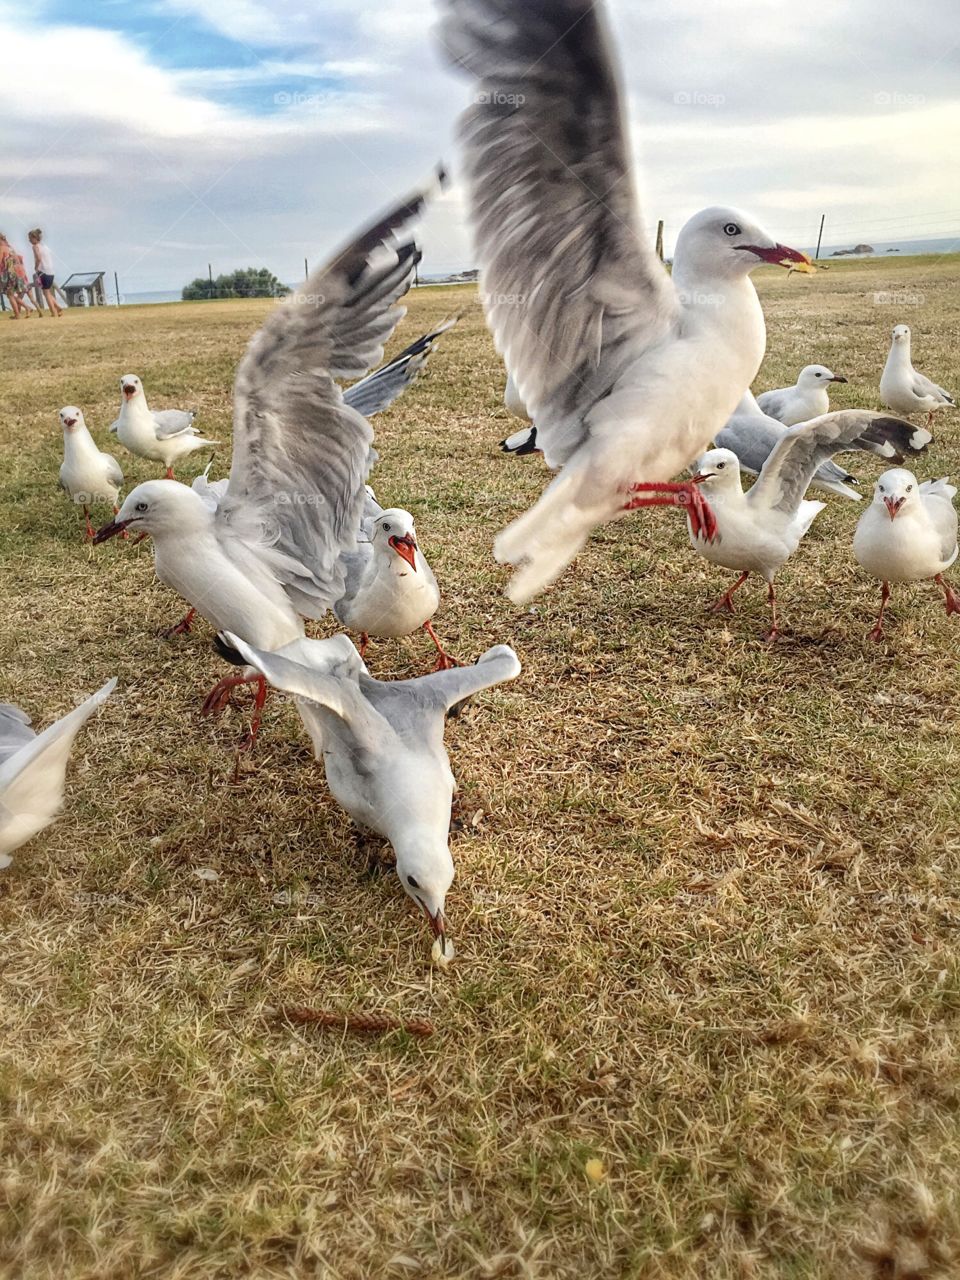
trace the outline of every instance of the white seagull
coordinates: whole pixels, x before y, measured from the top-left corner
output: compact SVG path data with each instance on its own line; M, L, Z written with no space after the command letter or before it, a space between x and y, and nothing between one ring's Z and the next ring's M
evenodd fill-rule
M829 387L831 383L847 383L847 378L835 374L824 365L808 365L801 370L796 382L793 386L766 391L757 396L757 403L762 412L788 426L792 426L829 413Z
M741 470L758 476L772 449L789 429L783 423L763 412L751 392L747 391L734 412L714 440L717 447L729 449L737 455ZM863 435L846 447L851 451L872 452L890 461L902 462L905 454L916 456L923 453L932 439L930 432L907 423L899 434L887 431L877 436L869 425ZM857 478L830 459L817 468L810 487L860 502L862 495L848 486L859 483Z
M115 677L75 709L37 735L31 727L31 719L13 704L0 703L0 868L10 865L9 854L52 822L63 803L66 768L75 737L86 721L109 697L117 683Z
M875 641L882 639L884 611L890 595L889 582L913 582L931 578L943 589L947 614L960 613L960 599L942 576L958 557L958 518L953 503L957 490L945 478L919 483L913 473L903 468L893 468L881 475L876 484L873 501L858 522L853 545L856 558L864 569L882 582L881 606L877 621L868 636Z
M157 480L137 486L127 497L115 521L98 531L96 543L129 528L153 535L156 573L219 632L231 632L261 650L276 650L304 636L303 617L319 619L343 597L347 572L344 553L356 550L358 530L369 499L365 482L372 459L372 428L361 414L346 404L336 378L357 378L377 363L404 309L395 305L410 287L420 254L413 242L397 245L394 235L421 212L428 194L421 190L374 223L310 278L302 292L279 305L251 341L237 371L234 388L234 450L228 485L212 498L176 482ZM252 670L219 681L203 705L206 714L222 710L235 687L257 683L254 720L244 746L254 742L267 689L262 675ZM221 649L222 655L242 666L242 659Z
M694 549L706 560L740 572L740 577L712 608L734 612L733 595L753 571L767 582L772 624L766 638L771 641L779 634L774 583L775 574L796 549L825 503L805 500L804 495L818 468L834 453L846 448L869 427L877 434L894 434L911 425L870 411L848 410L828 414L786 431L767 458L754 485L744 494L737 455L725 448L710 450L698 460L694 482L705 491L716 515L719 537L708 540L691 519L688 532Z
M893 328L891 345L880 381L880 394L882 402L895 411L906 414L926 411L928 426L935 412L946 407L955 407L955 401L951 394L914 369L911 360L911 331L909 326L900 324Z
M673 482L720 430L759 368L765 350L765 320L749 273L764 262L810 272L807 255L783 246L742 212L717 206L695 215L680 231L671 278L646 240L635 203L619 85L600 3L595 0L446 0L440 38L449 56L476 80L473 104L462 116L460 132L487 323L529 415L548 466L561 469L534 507L499 534L494 548L497 559L520 567L506 590L515 603L526 602L554 581L579 552L593 529L639 506L683 503L709 538L716 525L697 485Z
M475 664L400 681L382 682L371 677L348 637L338 636L325 640L299 639L274 652L260 650L229 634L224 638L273 685L296 696L298 709L312 739L317 760L323 759L328 785L336 800L356 822L389 840L396 854L397 872L404 889L424 912L434 935L445 951L445 902L455 872L449 846L451 808L456 786L442 738L448 712L475 692L515 679L522 669L513 649L501 644L486 651Z
M92 539L95 532L90 519L89 506L98 503L109 503L116 515L119 491L124 482L122 470L113 456L100 450L93 439L86 425L82 411L74 406L66 406L59 411L59 420L63 431L64 459L59 471L59 484L73 502L82 506L86 525L86 536Z
M150 411L140 379L137 375L127 374L120 378L121 402L119 417L109 428L130 452L147 459L164 463L167 479L174 479L173 464L179 459L200 449L217 446L220 442L202 437L192 423L195 415L192 411L174 410Z

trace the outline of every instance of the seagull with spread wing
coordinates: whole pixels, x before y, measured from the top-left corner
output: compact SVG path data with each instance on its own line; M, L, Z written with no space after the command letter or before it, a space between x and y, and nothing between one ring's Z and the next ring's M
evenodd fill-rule
M710 450L699 459L693 480L707 495L716 515L719 537L710 540L689 520L689 537L696 552L709 561L740 572L740 577L712 608L734 612L733 595L753 571L767 581L772 623L766 639L773 640L779 634L774 579L777 572L794 552L825 503L805 500L806 490L824 462L870 430L875 439L895 438L905 429L912 430L911 424L882 414L860 410L835 411L785 431L763 465L758 479L745 494L742 488L737 455L724 447Z
M749 273L764 262L810 272L807 255L782 245L744 214L726 207L707 208L689 220L678 236L671 279L643 234L634 194L619 82L601 5L594 0L444 0L445 16L438 33L448 56L474 79L476 92L459 125L486 319L518 393L537 429L536 442L549 466L561 469L534 507L498 535L496 559L519 567L507 590L514 602L526 602L554 581L579 552L593 529L640 506L682 504L706 540L715 536L715 520L697 485L673 481L707 445L729 417L760 366L765 347L764 317Z
M251 341L237 371L234 389L234 450L228 485L215 502L188 486L162 479L141 484L128 495L116 519L96 533L97 543L128 529L153 535L157 575L218 631L231 632L259 650L274 651L304 636L303 618L321 619L343 596L347 574L346 554L354 551L369 496L365 484L372 459L373 432L365 417L346 403L336 379L358 379L382 359L383 348L405 311L396 304L410 286L420 253L413 241L397 242L396 235L422 211L429 192L420 190L368 227L308 281L302 292L279 305ZM206 714L222 711L237 685L257 684L253 724L244 745L253 745L267 688L260 672L248 667L241 675L223 678L203 704ZM238 654L221 648L222 656L244 667Z

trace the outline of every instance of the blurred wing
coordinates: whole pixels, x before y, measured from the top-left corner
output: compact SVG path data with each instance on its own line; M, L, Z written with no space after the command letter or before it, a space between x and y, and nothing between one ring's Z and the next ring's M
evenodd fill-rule
M813 477L820 466L837 452L850 448L851 444L869 430L875 439L896 438L905 430L914 431L913 425L887 415L862 410L841 410L824 415L787 430L771 452L756 482L747 493L747 501L756 508L764 507L791 515L796 512Z
M280 580L294 581L300 599L311 597L316 617L342 595L341 553L354 547L364 508L373 433L365 418L345 402L335 379L358 378L383 357L383 346L405 312L395 304L408 290L420 255L413 242L397 246L394 235L422 211L428 193L421 190L377 220L307 281L299 294L279 305L252 340L238 370L234 392L234 447L228 490L218 512L221 533L247 537L252 526L290 563Z
M440 336L457 323L459 315L445 322L436 329L418 339L392 360L343 392L343 402L369 418L383 411L410 386L424 368L433 348Z
M34 740L36 736L31 726L30 718L17 707L11 704L0 704L0 765L22 747Z
M594 0L443 0L446 12L439 35L448 56L478 82L473 105L462 115L460 129L487 323L522 401L538 429L538 440L550 465L560 465L585 437L584 415L637 356L666 335L680 316L676 293L661 263L642 237L633 190L618 79L603 18Z
M158 439L166 439L183 434L196 435L200 433L191 425L195 416L193 412L177 410L164 410L160 411L152 411L152 416L156 426L156 434Z

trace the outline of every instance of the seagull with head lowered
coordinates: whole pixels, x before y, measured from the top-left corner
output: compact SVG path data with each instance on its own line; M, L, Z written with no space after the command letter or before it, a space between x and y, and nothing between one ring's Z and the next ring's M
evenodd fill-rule
M217 446L219 442L204 438L192 424L195 415L192 411L174 410L151 411L147 403L141 380L137 375L127 374L120 378L121 398L120 414L110 429L130 452L147 459L164 463L167 479L174 479L173 464L181 458L200 449Z
M389 840L396 854L397 873L404 889L424 913L443 954L446 948L446 896L455 874L448 841L452 801L456 786L443 741L445 719L452 708L477 692L514 679L522 669L514 651L503 644L487 650L475 664L412 679L382 682L371 677L353 645L344 635L325 640L299 639L273 652L257 649L236 635L223 637L276 688L295 695L299 711L313 742L317 760L322 758L331 794L356 822Z
M751 392L747 391L734 412L714 440L715 446L728 449L737 455L741 471L758 476L772 450L788 429L783 423L763 412ZM851 451L872 452L891 461L902 462L905 454L917 456L925 451L932 438L929 432L906 423L899 434L888 429L878 435L868 426L863 435L845 447ZM860 501L862 495L849 486L860 483L856 478L829 458L815 471L810 487L854 500Z
M813 270L808 256L781 244L745 213L717 206L694 215L679 232L671 278L647 241L635 202L619 82L601 5L595 0L444 0L440 40L446 52L476 82L472 105L461 118L460 133L487 325L531 419L547 464L559 471L535 506L498 535L496 559L519 567L507 590L514 602L528 601L557 579L597 527L643 505L683 504L707 539L715 534L715 520L697 485L674 481L721 429L760 367L765 348L764 317L749 273L766 262L801 271Z
M880 395L883 403L897 412L906 414L926 412L928 426L936 411L949 407L956 407L954 397L944 389L913 368L911 357L911 331L908 325L900 324L893 328L891 344L880 382Z
M109 697L117 683L115 678L107 682L100 690L38 735L31 727L31 719L13 704L0 703L0 868L8 866L12 852L52 822L63 803L67 765L75 737L88 719Z
M711 562L740 572L739 578L712 608L734 612L733 595L753 571L767 582L772 624L766 638L773 641L779 633L774 582L776 573L796 549L825 503L805 500L804 495L819 467L834 453L849 447L868 427L878 436L900 432L911 425L870 411L848 410L831 413L787 430L770 453L754 485L744 494L737 455L725 448L710 450L699 459L693 482L703 489L716 514L719 536L708 540L691 520L689 526L690 541L699 555Z
M958 518L953 502L957 490L945 478L919 483L913 473L903 468L893 468L883 473L876 483L873 502L860 519L854 537L854 553L861 566L882 583L881 605L876 624L868 635L877 642L882 638L884 613L890 594L890 582L914 582L930 578L943 590L947 615L960 612L960 599L942 576L958 557Z
M397 242L396 235L422 211L429 192L418 191L360 233L328 263L315 272L302 291L279 305L252 339L238 369L234 387L234 451L228 485L215 503L188 486L166 480L146 482L129 493L116 519L97 533L98 543L128 528L153 535L156 573L219 632L230 632L262 651L276 650L304 636L303 617L318 619L343 598L347 576L345 554L356 550L358 533L369 498L365 483L372 460L373 432L365 417L345 403L337 378L358 378L377 363L404 309L395 305L409 289L420 254L413 241ZM235 687L251 682L257 685L254 720L244 746L254 742L267 689L262 674L251 668L218 682L203 706L207 714L222 710ZM243 666L237 655L222 651L224 656Z
M82 506L86 525L86 536L92 540L95 533L90 517L89 506L98 503L109 503L116 515L119 490L124 482L122 470L114 457L98 448L87 428L82 410L74 406L66 406L59 411L59 420L63 431L64 459L59 471L59 484L73 502Z
M847 383L846 377L835 374L824 365L808 365L801 370L794 386L765 391L757 397L757 403L762 412L789 427L829 413L829 387L831 383Z

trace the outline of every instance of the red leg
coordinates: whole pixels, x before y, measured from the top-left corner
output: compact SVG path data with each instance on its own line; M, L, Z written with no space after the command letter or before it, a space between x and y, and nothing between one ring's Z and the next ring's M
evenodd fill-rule
M942 573L935 576L934 580L942 589L944 593L946 613L949 615L955 613L960 613L960 599L953 590L951 586L944 580Z
M358 647L359 656L364 659L366 651L368 647L370 638L368 633L362 631L360 639L360 644Z
M83 509L85 519L86 531L86 538L92 540L95 535L95 531L92 524L88 508L86 504L84 504Z
M437 671L450 669L454 667L458 667L462 665L459 661L447 654L443 648L432 626L432 622L428 620L423 626L423 628L434 642L438 652L438 658L433 670Z
M164 479L165 478L172 480L175 479L174 472L172 466L167 465Z
M262 718L262 712L267 694L267 686L265 678L260 675L254 702L254 712L249 731L239 745L238 751L243 752L251 750L256 742Z
M773 642L780 634L778 626L777 616L775 591L773 582L768 583L768 600L771 610L771 626L765 637L767 642Z
M640 483L630 486L628 492L632 494L647 493L657 496L631 498L624 506L624 511L649 506L675 505L686 509L692 533L695 538L702 536L705 541L712 542L718 535L716 519L698 486L691 481L682 482Z
M169 639L177 635L188 633L191 628L192 621L196 614L196 608L191 608L185 616L176 624L165 631L162 638Z
M735 610L732 598L734 593L742 586L749 576L749 571L744 571L736 581L723 596L712 605L708 607L710 612L717 612L726 611L733 614Z
M885 608L890 595L889 583L883 580L882 585L881 605L878 617L875 625L869 633L867 637L878 643L884 636L883 626L883 621Z

